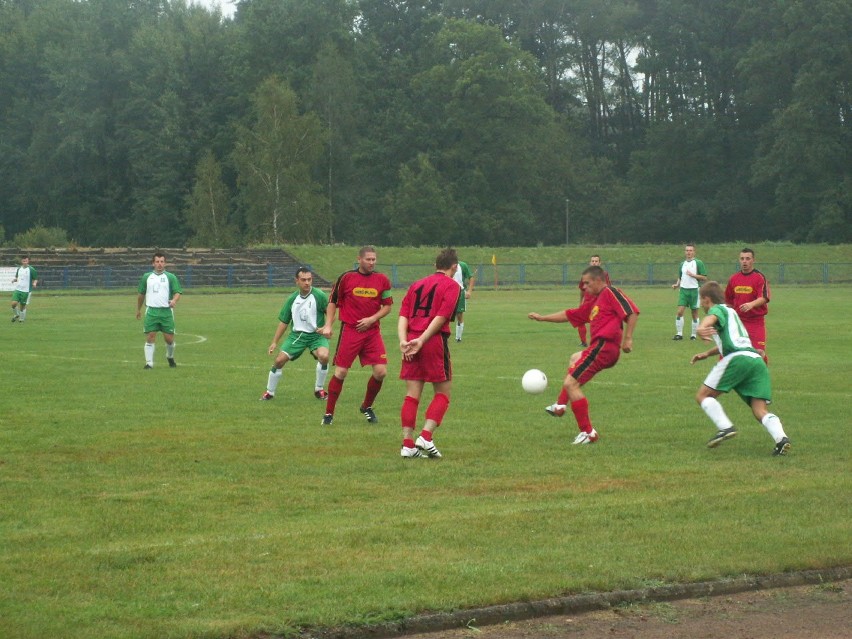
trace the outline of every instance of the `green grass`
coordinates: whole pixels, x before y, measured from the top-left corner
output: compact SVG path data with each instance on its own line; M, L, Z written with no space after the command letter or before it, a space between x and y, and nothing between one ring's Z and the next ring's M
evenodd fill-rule
M584 245L533 247L458 247L459 256L473 267L480 265L491 266L492 255L497 258L498 266L522 264L558 264L587 265L591 254L600 254L604 264L672 264L672 283L676 269L683 257L683 244L644 244L638 245L620 244L607 246ZM757 268L767 265L807 263L852 263L852 245L799 245L786 242L745 242L697 245L697 256L707 263L730 264L732 273L736 266L740 250L747 245L755 250ZM356 260L359 247L339 245L287 245L285 249L308 263L325 278L333 278L342 271L352 268ZM393 264L432 264L440 247L391 247L377 246L379 270Z
M265 354L285 292L219 295L188 292L180 304L177 369L166 368L161 338L154 371L143 371L141 324L134 319L135 296L36 296L26 325L5 324L0 333L5 360L0 379L0 635L12 638L93 638L229 637L403 618L419 612L454 609L580 592L852 564L848 401L850 288L839 287L777 287L767 331L776 409L794 444L788 458L772 458L770 437L735 396L722 399L741 435L713 451L704 447L713 427L692 399L711 364L688 364L699 344L672 342L675 298L665 287L627 290L642 309L633 352L587 386L592 418L603 438L594 447L571 447L576 428L571 416L555 420L544 413L578 338L567 325L531 323L526 312L559 310L576 302L576 288L498 292L480 288L466 315L465 341L452 347L456 375L450 411L436 438L443 461L400 460L399 409L404 392L393 355L390 377L376 405L381 424L369 427L357 411L368 375L361 368L350 371L332 429L319 428L323 405L312 397L313 360L288 363L275 402L259 402L270 360ZM541 397L523 394L520 374L535 366L551 377L551 390ZM386 341L394 346L394 321L385 322Z

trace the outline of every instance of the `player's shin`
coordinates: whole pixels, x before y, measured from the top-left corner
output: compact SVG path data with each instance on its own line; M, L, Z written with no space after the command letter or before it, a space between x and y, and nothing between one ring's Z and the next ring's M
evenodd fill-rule
M714 397L705 397L700 403L701 408L713 422L720 431L732 428L733 424L726 414L721 404Z
M282 370L273 366L270 371L268 377L267 390L269 393L274 395L278 385L283 375Z
M328 364L323 365L317 361L316 368L315 389L320 389L324 388L325 383L328 373Z

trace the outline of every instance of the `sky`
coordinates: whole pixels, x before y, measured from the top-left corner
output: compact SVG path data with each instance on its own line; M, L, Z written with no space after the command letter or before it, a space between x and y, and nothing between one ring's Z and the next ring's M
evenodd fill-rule
M235 4L230 0L189 0L189 2L207 7L212 8L218 5L220 8L223 15L227 17L232 17L235 10Z

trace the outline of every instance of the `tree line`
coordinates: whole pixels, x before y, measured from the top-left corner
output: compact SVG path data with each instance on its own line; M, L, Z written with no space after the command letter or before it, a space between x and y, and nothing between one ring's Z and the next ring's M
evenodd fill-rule
M839 0L239 0L233 17L179 0L0 0L0 241L37 227L60 228L78 245L230 246L251 243L378 243L388 245L549 245L570 242L710 242L765 239L804 242L852 241L852 135L852 3Z

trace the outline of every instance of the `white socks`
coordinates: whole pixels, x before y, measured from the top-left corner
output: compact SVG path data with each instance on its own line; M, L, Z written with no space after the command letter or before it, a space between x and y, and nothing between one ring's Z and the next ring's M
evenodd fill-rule
M732 428L733 424L727 416L721 404L714 398L708 397L703 399L700 405L702 409L713 422L720 431Z
M327 363L324 368L321 363L317 362L316 367L316 373L315 390L319 390L324 388L324 387L328 372L328 367Z
M455 331L455 339L457 340L461 340L464 328L464 323L458 323L457 321Z
M769 412L761 421L765 428L776 443L780 442L786 435L781 422L777 416Z
M676 334L682 336L683 333L684 321L683 317L678 317L680 318L676 318L675 324L676 328Z
M175 343L173 341L171 344L167 344L166 347L166 352L167 358L172 359L174 356L175 347Z
M273 366L268 376L267 390L270 394L274 395L277 387L282 377L282 369L276 368Z
M691 335L692 337L696 337L697 333L697 329L699 322L696 318L695 320L692 320L691 329Z
M146 342L144 347L145 359L147 365L153 367L154 363L155 344Z

